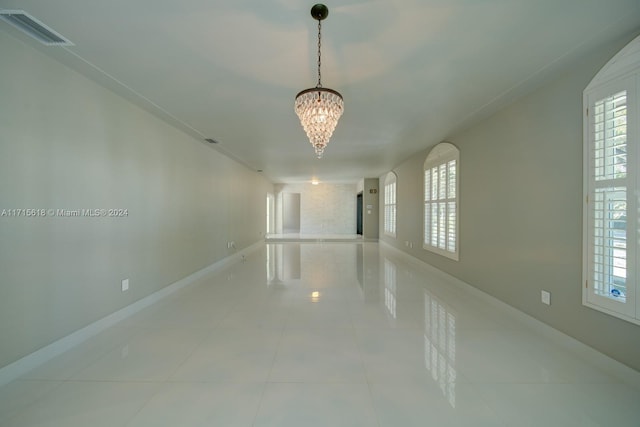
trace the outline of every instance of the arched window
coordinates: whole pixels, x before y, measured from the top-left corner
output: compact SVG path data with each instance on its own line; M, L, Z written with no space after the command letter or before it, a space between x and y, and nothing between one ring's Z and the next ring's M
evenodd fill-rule
M583 98L584 110L583 151L584 155L583 268L583 304L640 325L640 285L639 256L640 222L638 217L640 181L640 36L630 43L605 65L584 90Z
M431 150L424 163L424 231L423 248L455 260L459 260L458 229L458 219L459 151L452 143L444 142L437 145Z
M389 236L396 237L396 202L397 198L396 193L397 192L396 187L397 177L394 172L389 172L385 178L384 189L384 233Z

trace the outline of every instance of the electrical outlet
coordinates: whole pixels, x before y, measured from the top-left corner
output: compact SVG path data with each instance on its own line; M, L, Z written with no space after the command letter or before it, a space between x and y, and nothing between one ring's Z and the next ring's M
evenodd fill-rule
M541 299L542 303L547 304L545 305L550 305L551 296L549 292L547 291L542 290L541 293Z
M129 288L129 279L123 279L121 283L121 288L122 292L127 291Z

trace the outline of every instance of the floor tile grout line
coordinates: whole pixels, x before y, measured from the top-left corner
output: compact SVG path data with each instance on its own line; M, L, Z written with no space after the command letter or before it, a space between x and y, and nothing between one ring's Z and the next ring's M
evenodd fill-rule
M373 413L375 417L376 421L378 427L381 427L381 421L379 412L376 407L373 392L371 379L368 370L367 365L364 358L364 352L358 336L357 329L354 323L352 332L354 341L356 345L361 362L362 368L364 372L368 393L369 399ZM352 315L353 313L349 313ZM353 316L352 319L353 324Z
M144 400L144 402L132 416L125 422L124 427L130 426L133 421L153 400L156 396L160 394L161 391L166 383L166 379L165 381L159 382L153 393L150 393L147 399Z
M268 386L270 383L269 381L279 352L286 328L286 321L289 313L287 313L279 334L278 338L278 342L275 349L269 370L266 377L266 381L264 382L262 392L255 411L252 422L252 426L255 427L257 420L263 405L264 399L266 395ZM287 312L292 308L287 305ZM275 308L271 306L270 310L274 310Z

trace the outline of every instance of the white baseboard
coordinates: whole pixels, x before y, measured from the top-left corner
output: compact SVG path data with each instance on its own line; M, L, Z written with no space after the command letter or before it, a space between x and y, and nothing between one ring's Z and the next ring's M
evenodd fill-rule
M556 329L471 285L391 245L381 239L380 243L399 254L408 260L427 269L448 282L464 290L486 302L508 312L523 324L538 334L550 340L556 345L569 351L582 359L595 365L619 379L620 381L640 390L640 372L602 353L582 342Z
M263 246L264 242L260 241L248 247L218 261L196 272L119 310L76 331L0 369L0 386L5 385L55 357L67 351L119 322L158 302L162 299L194 283L205 276L241 260L248 254Z

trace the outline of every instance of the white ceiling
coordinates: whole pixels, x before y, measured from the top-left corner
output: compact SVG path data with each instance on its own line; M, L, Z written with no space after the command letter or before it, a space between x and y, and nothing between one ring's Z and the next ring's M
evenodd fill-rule
M346 109L322 160L317 160L292 108L296 92L316 85L317 22L308 13L314 2L291 0L0 0L0 9L23 9L76 44L66 48L37 46L41 50L149 110L201 140L210 137L221 142L214 147L276 182L305 182L315 178L325 182L354 182L363 177L378 177L417 152L448 137L493 112L535 87L589 50L640 29L640 0L349 0L328 3L329 17L323 22L322 85L342 92ZM0 22L0 29L27 40L7 24Z

